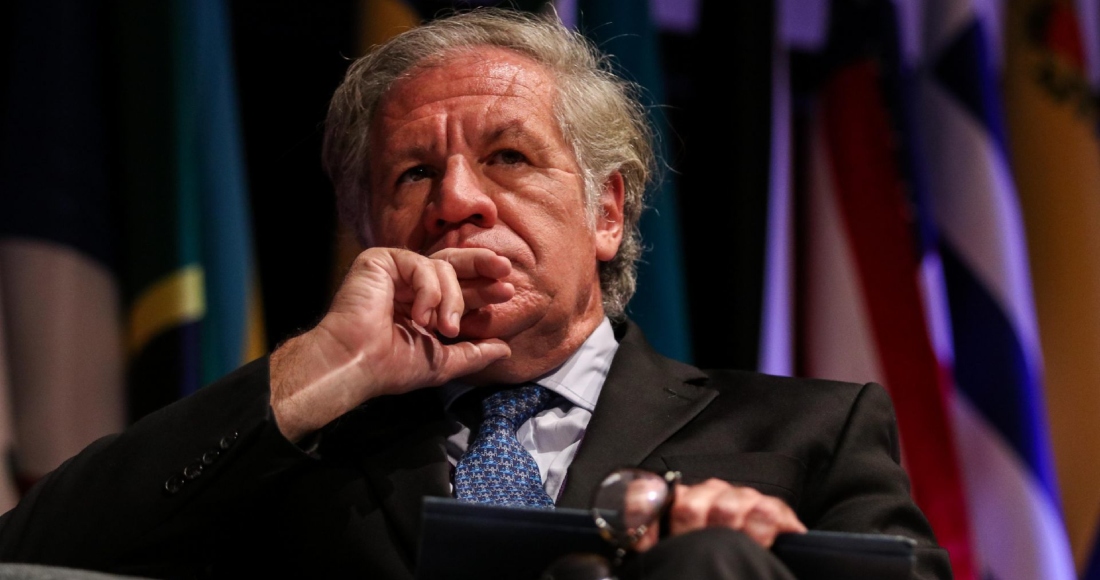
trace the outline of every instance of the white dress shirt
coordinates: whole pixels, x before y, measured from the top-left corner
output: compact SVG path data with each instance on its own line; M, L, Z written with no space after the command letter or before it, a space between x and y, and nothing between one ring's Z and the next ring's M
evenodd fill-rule
M548 495L556 500L563 485L567 468L571 464L585 432L618 346L609 320L605 317L603 321L577 350L561 366L533 381L556 394L549 407L519 427L516 434L521 445L531 453L537 464ZM455 423L453 433L447 440L446 446L449 459L453 468L469 444L470 431L450 410L452 403L474 387L456 382L450 382L443 386L442 393L447 416Z

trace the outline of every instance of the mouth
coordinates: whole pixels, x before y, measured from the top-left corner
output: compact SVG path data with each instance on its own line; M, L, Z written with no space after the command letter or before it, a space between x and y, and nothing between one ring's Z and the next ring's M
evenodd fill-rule
M425 256L429 256L446 249L486 249L509 260L515 268L522 269L530 263L530 259L525 259L531 252L524 251L524 247L517 236L495 228L490 230L479 229L472 232L465 232L464 229L453 230L433 241L426 241L425 247L420 253Z

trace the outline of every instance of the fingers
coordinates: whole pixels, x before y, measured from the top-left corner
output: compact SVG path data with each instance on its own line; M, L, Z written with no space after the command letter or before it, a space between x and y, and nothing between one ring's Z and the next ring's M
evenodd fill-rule
M722 526L741 531L763 547L770 548L778 534L790 532L806 532L805 527L786 503L775 497L764 495L752 488L736 486L720 480L712 479L698 485L677 487L676 499L670 514L670 533L676 535L708 527Z
M466 310L474 310L487 305L505 302L511 299L515 293L513 285L500 280L512 272L511 262L506 258L484 248L448 248L432 254L430 258L443 261L452 266L459 281Z
M454 267L457 276L461 279L469 279L481 277L495 280L506 277L512 270L511 263L507 258L500 256L491 250L480 248L448 248L432 254L430 258L446 261Z
M496 304L506 302L516 294L513 284L494 280L487 280L481 279L473 281L463 281L461 288L462 295L466 311L475 310L491 304Z
M719 481L711 479L702 484L691 486L677 486L675 500L671 509L670 518L670 534L677 535L704 528L707 524L708 515L718 496L725 489L721 486L711 483Z
M456 276L453 266L448 262L437 260L432 260L440 285L441 295L437 311L437 320L435 320L435 328L445 336L453 338L458 335L461 317L465 309L463 293Z
M448 312L436 312L438 307L442 303L443 291L438 268L430 261L412 260L411 271L407 281L413 292L414 298L410 312L410 317L418 324L426 328L434 328L437 319L446 319ZM404 260L399 260L398 265L400 269Z
M770 548L774 542L778 534L786 532L804 532L805 528L791 513L790 509L780 500L767 496L762 495L760 501L755 503L743 519L742 531L761 546Z
M445 336L453 338L458 335L461 318L464 313L491 304L501 303L511 299L515 292L513 285L498 279L511 273L511 262L487 249L455 249L442 250L429 258L406 250L390 250L395 268L395 282L403 282L406 288L395 288L395 299L400 303L411 303L407 315L424 328L438 331Z

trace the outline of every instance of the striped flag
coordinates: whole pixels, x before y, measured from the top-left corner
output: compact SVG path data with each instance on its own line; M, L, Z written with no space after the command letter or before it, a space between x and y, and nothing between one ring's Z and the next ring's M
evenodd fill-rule
M1013 174L1017 184L1026 227L1045 370L1045 388L1050 408L1051 428L1067 530L1078 568L1084 568L1091 552L1100 515L1100 373L1100 267L1100 137L1097 133L1097 103L1087 73L1086 46L1099 47L1096 39L1084 44L1073 4L1067 0L1013 0L1007 14L1004 91Z
M983 575L1000 579L1067 579L1075 576L1060 512L1042 386L1042 364L1022 218L1009 160L996 74L1000 61L999 29L989 4L962 0L929 1L923 13L925 59L918 94L932 213L938 229L951 317L951 333L957 389L954 408L957 437Z
M800 290L799 372L808 375L855 381L877 380L886 386L895 402L903 457L912 481L912 495L929 519L941 545L948 549L956 578L976 578L968 521L958 515L968 511L949 412L950 374L940 363L934 345L934 312L927 303L929 284L939 272L933 234L920 218L922 185L911 178L915 159L909 141L897 137L912 132L903 90L907 76L900 59L896 16L891 2L849 2L833 1L830 43L816 59L826 78L817 91L815 107L807 120L805 185L796 219L799 229L797 286Z
M129 310L127 340L131 415L134 419L193 391L263 352L264 343L254 265L226 5L220 0L208 0L147 3L135 0L121 3L119 13L122 50L124 161L127 167L125 190L125 225L128 238L126 300Z
M0 316L1 322L0 383L7 383L0 406L0 437L4 442L4 473L11 457L23 485L31 483L98 437L122 429L124 412L118 290L111 210L114 191L109 176L108 110L105 100L107 78L103 47L108 37L97 5L77 0L27 0L7 6L10 51L0 122ZM0 484L0 511L9 507L14 498L6 472ZM14 454L8 446L14 436Z

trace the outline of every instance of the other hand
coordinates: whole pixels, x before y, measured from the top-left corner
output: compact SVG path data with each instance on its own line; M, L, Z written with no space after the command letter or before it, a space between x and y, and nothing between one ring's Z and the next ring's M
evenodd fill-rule
M722 480L712 478L700 484L689 486L679 485L669 515L670 535L678 535L708 527L721 526L740 531L765 548L770 548L779 534L790 532L804 533L808 530L787 504L778 498L763 494L752 488L733 485ZM659 527L654 524L635 545L636 551L645 551L657 544L659 536Z

